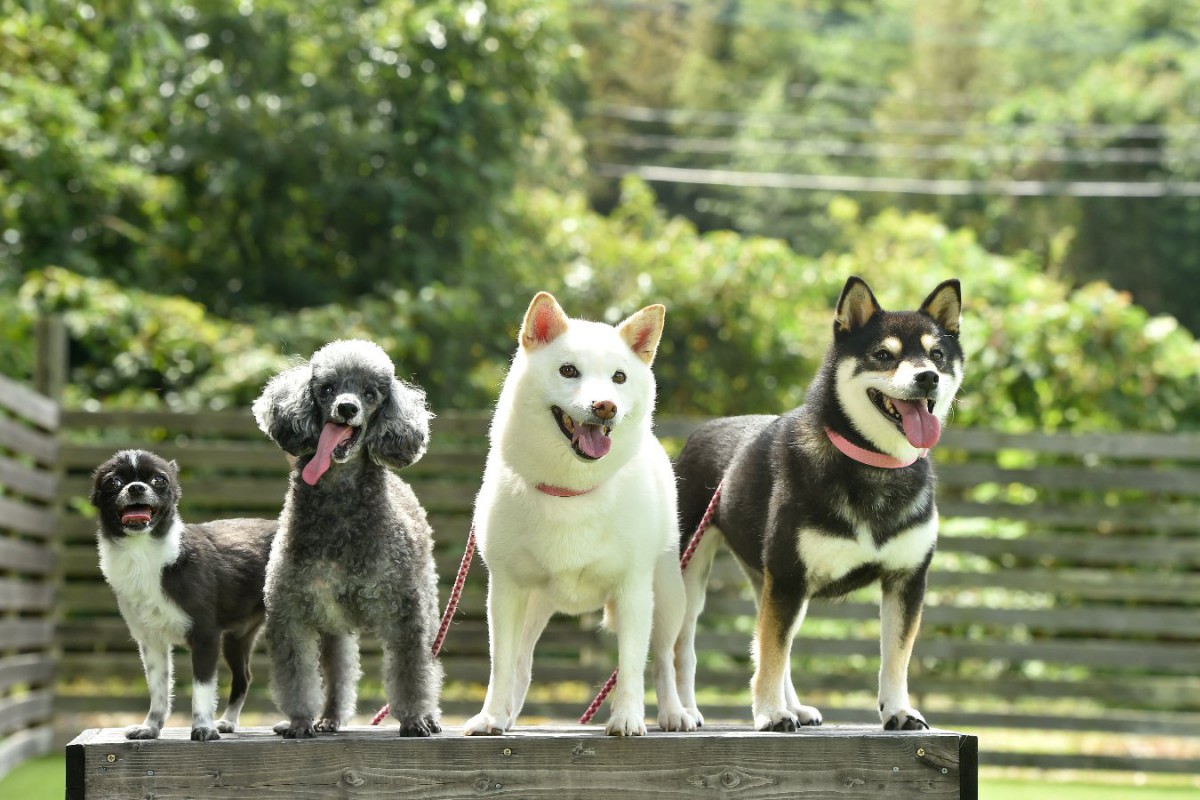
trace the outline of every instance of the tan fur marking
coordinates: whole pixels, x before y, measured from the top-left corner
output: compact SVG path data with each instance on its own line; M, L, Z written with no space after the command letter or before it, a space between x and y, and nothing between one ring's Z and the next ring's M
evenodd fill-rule
M903 348L902 342L896 337L886 337L881 343L881 347L889 351L894 356L898 357L901 355Z
M763 585L756 624L756 668L752 681L752 691L756 698L765 698L780 687L786 671L789 654L786 648L791 620L783 620L771 599L772 579L769 571L764 573Z

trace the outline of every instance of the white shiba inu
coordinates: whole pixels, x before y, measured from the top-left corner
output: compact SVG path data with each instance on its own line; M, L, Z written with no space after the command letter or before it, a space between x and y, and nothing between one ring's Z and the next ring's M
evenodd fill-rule
M475 513L477 543L489 571L488 612L491 664L490 680L483 709L463 726L466 735L501 734L514 726L531 681L533 648L554 612L578 614L605 607L607 624L617 632L619 675L606 732L611 735L644 735L644 671L649 647L653 644L659 726L668 731L695 730L697 721L683 709L676 687L673 647L684 617L684 589L679 564L674 478L669 458L650 430L656 390L651 367L663 329L665 310L661 304L646 307L616 326L568 318L553 296L542 291L531 302L519 335L519 346L498 401L490 432L490 450Z

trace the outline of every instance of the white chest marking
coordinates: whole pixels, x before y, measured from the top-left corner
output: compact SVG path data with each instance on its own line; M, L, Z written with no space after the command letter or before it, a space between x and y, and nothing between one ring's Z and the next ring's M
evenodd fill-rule
M868 527L859 525L854 539L833 536L814 529L800 529L797 538L798 552L809 574L818 584L840 579L856 568L866 564L877 563L885 570L913 569L921 564L936 541L938 521L936 513L928 521L908 528L880 546L876 545Z
M98 543L101 570L117 598L120 611L134 637L140 642L183 644L191 625L190 619L162 589L162 569L175 562L179 556L183 522L177 521L163 540L154 540L148 535L131 536L116 542L100 537Z

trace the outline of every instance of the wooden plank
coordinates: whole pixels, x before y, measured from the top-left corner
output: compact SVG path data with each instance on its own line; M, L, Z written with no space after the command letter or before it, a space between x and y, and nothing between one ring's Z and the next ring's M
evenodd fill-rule
M40 464L50 466L56 463L58 448L57 440L53 435L41 432L22 425L11 419L0 416L0 449L6 448L16 453L31 456Z
M10 492L46 502L53 502L57 495L57 479L54 473L24 464L0 455L0 487Z
M939 445L939 450L961 450L974 453L992 454L1002 450L1018 450L1044 454L1081 457L1096 456L1121 460L1171 460L1194 461L1200 460L1200 435L1193 433L1148 433L1136 432L1081 434L1010 434L978 429L967 429L950 426L945 432Z
M7 571L31 575L49 575L56 565L56 553L45 545L6 537L0 537L0 572Z
M27 653L0 658L0 694L7 693L13 686L45 686L52 680L54 672L54 659L49 653Z
M47 689L28 692L16 697L0 698L0 737L34 725L49 721L53 713L53 691Z
M15 579L0 578L0 611L44 612L54 608L55 586L47 582L24 581Z
M45 538L54 535L56 528L56 515L52 509L36 507L5 497L0 497L0 530L7 530Z
M985 767L1016 767L1029 769L1121 771L1195 775L1197 768L1195 759L1182 758L1177 759L1130 755L1067 754L1053 753L1014 751L985 751L978 762Z
M47 648L52 645L54 628L52 621L44 619L32 619L6 618L0 620L0 641L13 650L21 650L39 648Z
M0 778L26 760L44 755L50 752L53 746L54 734L53 729L49 724L18 732L0 741Z
M151 746L125 740L120 730L86 731L68 745L67 798L153 796L162 800L185 797L240 798L285 792L290 797L464 798L496 793L525 798L609 798L621 792L639 798L693 798L699 794L736 792L740 798L775 798L834 795L845 800L922 794L950 798L978 796L974 738L948 731L886 732L871 728L829 726L788 735L765 735L742 729L710 729L688 734L657 733L635 739L604 736L600 727L564 727L523 728L503 737L464 737L456 728L427 739L402 739L388 729L358 727L304 741L283 741L264 728L253 728L200 746L189 741L185 729L169 729Z
M54 431L58 428L60 417L59 405L49 398L0 373L0 407L9 411L18 417L28 421L47 431Z
M981 518L989 520L1007 520L1034 523L1031 527L1037 530L1056 528L1109 532L1124 531L1183 532L1196 533L1199 529L1197 504L1182 502L1167 506L1159 502L1127 503L1115 507L1081 501L1070 505L1059 502L1042 502L1020 504L1001 502L975 502L961 499L956 491L943 488L938 497L938 507L943 520L955 518Z
M1098 468L1050 465L1032 468L1010 469L990 464L970 463L947 465L938 470L939 485L945 489L972 488L984 483L1018 484L1042 490L1134 490L1185 494L1190 496L1200 494L1200 470L1190 470L1132 466Z
M1040 595L1068 596L1096 600L1129 601L1137 600L1195 604L1200 603L1200 574L1129 574L1100 569L1092 570L1073 568L1051 569L1017 569L1013 568L982 572L954 572L943 570L930 572L930 586L937 588L957 587L962 588L990 587L1024 591Z
M941 536L938 541L938 552L968 553L993 558L1008 556L1029 561L1053 561L1067 564L1083 562L1104 565L1169 567L1179 570L1200 566L1200 537L1124 536L1054 534L1050 535L1032 535L1019 538L1000 538L993 536Z

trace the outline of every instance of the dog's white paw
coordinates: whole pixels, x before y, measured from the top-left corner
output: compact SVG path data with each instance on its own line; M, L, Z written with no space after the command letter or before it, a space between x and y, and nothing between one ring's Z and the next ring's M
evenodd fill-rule
M698 707L692 707L688 708L685 708L685 713L695 721L697 729L703 727L704 719Z
M155 739L159 737L161 729L145 725L132 725L125 729L124 734L127 739L138 740Z
M221 739L217 727L200 726L191 728L191 741L208 741Z
M699 727L695 717L682 707L678 706L674 709L659 710L658 723L662 730L670 732L689 732L694 731Z
M503 720L496 716L483 711L466 721L463 728L464 735L470 736L477 735L501 735L512 727L512 720Z
M619 709L614 709L605 729L605 734L612 736L644 736L647 732L644 720L644 709Z
M823 718L820 711L814 707L803 705L798 705L794 706L789 706L789 710L795 715L798 725L803 726L820 726L823 722Z
M881 710L881 717L883 721L885 730L928 730L930 726L918 710L909 707L905 707L892 710Z
M236 723L231 722L223 718L217 720L215 724L217 729L221 733L234 733L237 731L237 727Z

